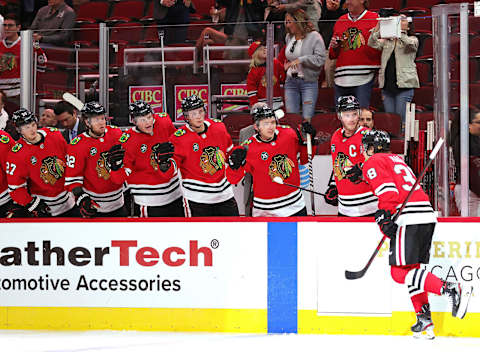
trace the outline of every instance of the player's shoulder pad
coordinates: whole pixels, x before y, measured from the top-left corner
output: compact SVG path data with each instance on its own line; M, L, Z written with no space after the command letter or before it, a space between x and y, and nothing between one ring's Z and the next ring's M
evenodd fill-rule
M288 125L278 125L279 128L286 129L290 129L292 128Z
M130 137L130 134L126 132L123 132L119 139L120 144L121 143L123 143L127 142Z
M71 145L75 145L79 143L82 138L81 136L78 136L76 137L72 140L70 142Z
M10 138L6 135L0 135L0 142L6 144L8 144L10 142Z
M23 146L21 143L17 143L12 147L11 151L14 153L18 153L16 152L20 151Z
M174 132L174 136L179 137L180 137L186 134L186 130L182 129L176 129L178 130Z
M244 146L248 145L252 143L252 140L250 139L248 139L244 141L240 144L240 146Z

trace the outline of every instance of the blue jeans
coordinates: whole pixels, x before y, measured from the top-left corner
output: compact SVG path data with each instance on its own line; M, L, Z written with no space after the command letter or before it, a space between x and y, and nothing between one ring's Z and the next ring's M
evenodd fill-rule
M383 104L386 112L399 114L401 116L402 126L402 131L404 131L406 111L406 106L407 102L411 102L413 98L414 92L414 88L410 89L403 89L397 94L393 94L390 92L383 89L382 90Z
M304 118L310 119L314 116L316 103L318 94L318 81L311 82L305 81L300 78L295 78L287 77L284 87L285 93L285 102L287 113L300 113L300 102L302 105L302 117Z
M371 81L365 84L359 86L345 87L339 86L335 84L334 86L335 96L335 107L337 104L338 98L341 96L352 95L356 97L359 101L360 107L369 108L370 104L371 93L372 91L374 79L371 80Z

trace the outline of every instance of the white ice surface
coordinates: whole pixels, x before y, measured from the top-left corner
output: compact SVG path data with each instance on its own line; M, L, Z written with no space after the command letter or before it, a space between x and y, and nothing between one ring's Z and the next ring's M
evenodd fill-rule
M377 336L367 335L363 336L341 335L307 335L285 334L280 335L250 334L185 333L110 331L68 332L8 331L2 330L0 334L0 351L31 352L132 352L177 352L186 351L190 352L203 351L213 352L217 351L228 352L234 351L251 352L259 351L266 352L273 352L286 351L290 352L331 351L349 351L388 352L397 351L406 352L410 351L461 352L480 351L480 338L470 338L438 337L434 340L419 340L409 336Z

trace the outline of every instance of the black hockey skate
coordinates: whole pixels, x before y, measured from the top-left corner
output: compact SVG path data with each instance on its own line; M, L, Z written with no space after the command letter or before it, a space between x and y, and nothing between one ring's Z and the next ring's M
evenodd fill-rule
M429 304L424 304L422 308L421 312L417 313L417 322L410 328L413 333L413 337L417 338L434 339L435 337L433 329L434 327L431 317L430 307Z
M466 314L470 298L472 294L473 287L469 285L463 285L458 283L445 282L442 288L442 294L448 296L452 306L452 316L458 318L463 319Z

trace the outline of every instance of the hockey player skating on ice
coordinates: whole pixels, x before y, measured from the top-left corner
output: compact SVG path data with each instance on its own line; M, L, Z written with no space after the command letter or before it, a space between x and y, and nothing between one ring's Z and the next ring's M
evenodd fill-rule
M131 120L136 126L123 133L120 142L126 151L124 161L126 170L129 175L127 179L128 186L134 199L134 215L142 217L183 217L184 213L181 189L176 166L172 161L174 149L172 143L168 141L171 135L176 131L168 113L154 114L150 105L141 99L129 104L129 109Z
M35 115L28 110L22 108L13 113L12 120L21 137L9 153L7 157L7 178L10 195L14 202L21 206L13 209L12 217L23 216L45 217L52 216L73 216L74 200L72 194L64 190L64 176L66 164L65 159L67 144L60 132L55 129L46 128L38 129L38 121Z
M428 264L432 238L437 220L435 214L427 196L420 186L414 190L403 211L394 223L392 219L395 213L401 206L415 183L416 178L412 171L398 155L389 153L390 139L387 133L383 131L376 130L366 132L362 140L364 151L365 162L363 166L363 176L379 200L378 209L375 213L375 219L384 235L390 239L390 250L389 263L391 267L391 275L394 281L407 286L418 321L410 328L416 337L421 337L424 330L427 338L434 338L433 325L428 298L428 293L447 296L451 301L452 307L452 315L461 319L465 316L472 290L471 286L443 281L422 267L421 264Z
M327 204L334 205L338 205L338 215L355 217L360 216L372 216L377 208L377 199L373 194L368 185L363 181L361 168L365 158L362 154L362 137L368 129L364 127L360 126L360 105L357 99L353 96L342 96L338 98L337 109L338 117L342 123L342 127L335 131L331 139L331 150L333 166L333 177L331 177L329 186L324 197Z
M185 201L185 213L187 217L206 216L239 216L237 204L234 197L232 186L227 180L225 173L225 165L227 156L233 147L232 140L223 123L218 121L205 118L206 111L203 100L196 95L192 95L182 100L182 110L187 124L176 131L170 139L174 147L174 160L181 173L182 183Z
M88 132L82 133L71 141L68 147L67 166L65 185L67 189L73 192L82 217L87 218L98 216L106 217L111 216L123 217L128 215L124 208L123 183L126 177L123 165L124 150L121 146L119 140L122 134L120 129L106 125L105 108L97 102L87 102L81 112Z
M306 216L307 212L302 192L297 189L274 183L274 179L278 177L296 186L300 186L299 165L296 154L300 152L303 163L307 163L307 152L305 143L300 132L296 133L290 126L279 126L274 113L268 106L262 106L253 111L254 126L257 133L233 151L229 158L227 172L228 181L237 184L247 172L253 175L253 203L252 216ZM302 126L302 132L310 134L314 136L316 133L310 123L304 122Z

